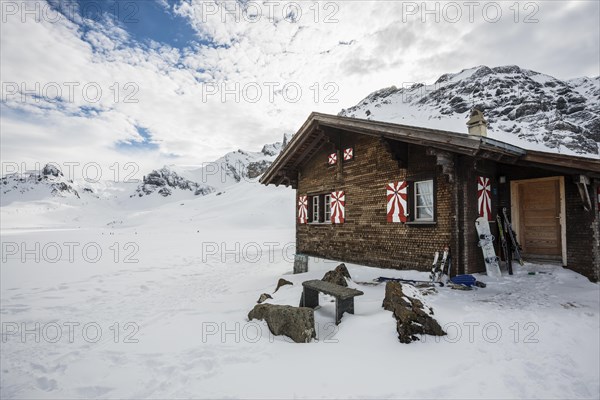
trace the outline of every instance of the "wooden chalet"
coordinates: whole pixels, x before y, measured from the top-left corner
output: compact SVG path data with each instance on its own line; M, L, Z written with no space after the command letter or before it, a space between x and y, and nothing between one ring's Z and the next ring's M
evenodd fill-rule
M430 266L433 253L449 245L453 258L452 275L485 271L474 223L479 216L487 217L497 237L496 217L506 207L526 260L552 263L574 270L598 282L600 267L599 238L600 160L524 149L487 137L487 122L476 109L467 123L469 134L329 115L312 113L287 146L260 179L260 183L290 186L297 190L296 225L297 252L323 258L386 268L427 270Z

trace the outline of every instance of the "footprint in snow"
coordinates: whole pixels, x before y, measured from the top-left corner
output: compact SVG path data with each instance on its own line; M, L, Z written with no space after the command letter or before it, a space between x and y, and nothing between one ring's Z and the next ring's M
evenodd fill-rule
M46 391L52 391L56 389L57 388L57 384L56 380L52 379L49 379L45 377L41 377L36 380L37 386L40 389Z

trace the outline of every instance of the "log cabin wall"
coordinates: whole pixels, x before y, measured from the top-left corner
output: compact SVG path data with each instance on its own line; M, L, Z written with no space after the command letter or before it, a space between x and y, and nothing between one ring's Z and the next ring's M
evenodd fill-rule
M588 211L584 209L580 195L572 176L566 176L565 181L566 213L567 259L567 264L568 268L580 273L587 277L595 283L600 279L600 223L597 194L598 180L593 181L589 188L589 195L592 200L592 210Z
M338 138L337 146L340 151L347 147L354 147L354 158L350 161L343 161L340 153L337 166L328 166L328 155L336 150L333 144L328 144L299 170L297 195L311 195L344 190L346 198L345 224L296 224L297 247L298 252L329 259L386 268L430 270L434 251L443 251L444 247L450 244L453 252L458 250L452 244L452 233L455 225L455 185L437 164L435 154L430 155L424 146L408 145L405 165L401 168L386 142L378 137L346 133ZM386 184L403 180L415 181L434 179L435 223L387 223Z

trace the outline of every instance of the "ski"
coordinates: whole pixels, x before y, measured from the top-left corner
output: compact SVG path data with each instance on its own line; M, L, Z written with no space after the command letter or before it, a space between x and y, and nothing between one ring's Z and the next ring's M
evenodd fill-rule
M520 252L520 246L516 239L512 226L511 222L509 220L507 214L507 210L505 206L502 210L505 222L505 227L509 237L511 240L514 253L515 257L520 265L524 265Z
M444 250L441 263L437 272L437 276L435 277L435 281L437 282L441 282L444 272L447 260L448 260L448 257L449 251L447 246Z
M436 273L437 264L439 259L439 252L436 251L434 254L434 258L431 270L430 276L430 280L433 281Z
M382 282L392 281L397 282L410 284L414 285L419 284L430 284L428 285L438 284L441 288L445 285L441 282L433 282L431 281L417 280L406 279L396 278L380 277L375 279L374 278L373 282L381 283Z
M508 246L504 232L503 224L500 215L495 216L497 220L500 242L502 251L507 264L507 267L509 275L513 275L512 264L510 255L508 250Z
M447 272L447 276L446 283L450 280L452 264L452 257L451 252L449 247L448 249L448 257L447 261L448 265Z
M490 240L479 240L479 246L481 247L486 268L487 275L493 277L501 278L501 273L497 258L492 241ZM479 239L483 236L487 237L491 236L488 218L480 217L476 219L475 224Z
M438 252L434 253L439 256L434 258L434 262L430 276L430 282L441 282L442 277L444 274L445 266L447 261L448 253L448 246L444 250L441 261L440 260L439 266L436 261L440 257Z

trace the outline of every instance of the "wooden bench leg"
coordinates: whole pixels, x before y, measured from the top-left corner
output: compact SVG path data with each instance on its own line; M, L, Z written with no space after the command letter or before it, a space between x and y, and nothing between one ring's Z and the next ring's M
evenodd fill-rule
M301 307L305 307L316 308L319 304L319 295L318 297L319 292L315 290L313 290L305 287L304 286L300 304Z
M349 313L354 314L354 298L344 299L346 300L337 299L336 297L336 325L338 325L341 321L344 312L348 312Z

